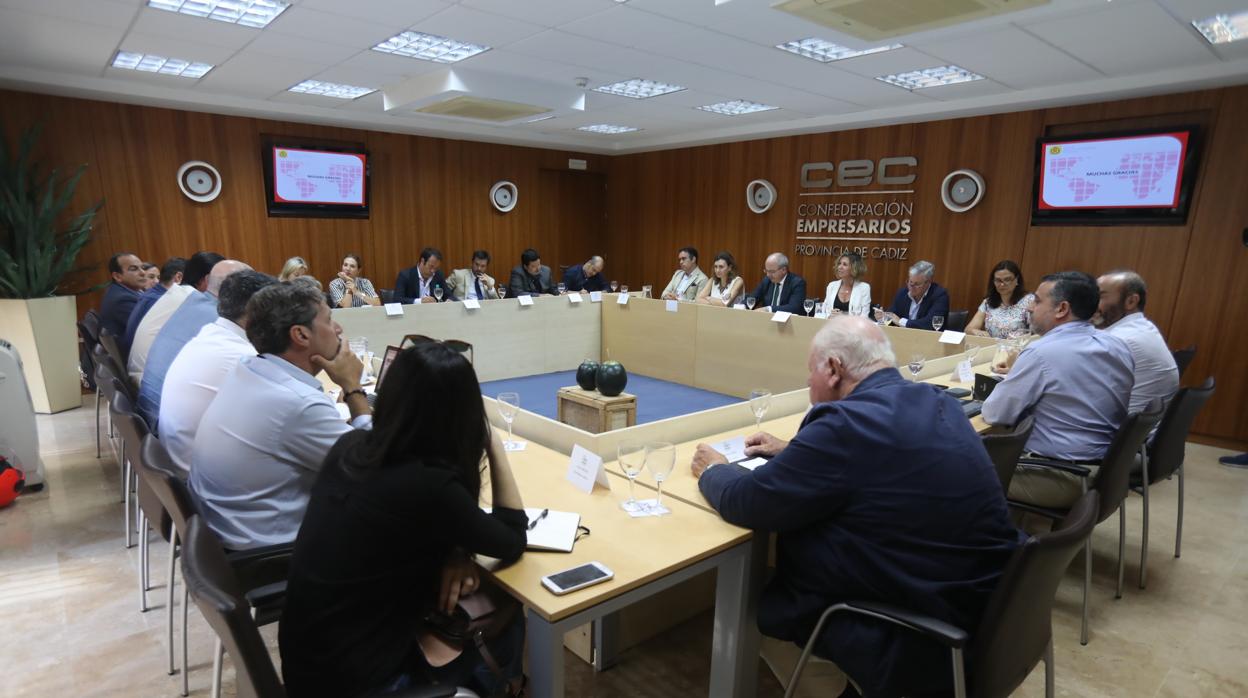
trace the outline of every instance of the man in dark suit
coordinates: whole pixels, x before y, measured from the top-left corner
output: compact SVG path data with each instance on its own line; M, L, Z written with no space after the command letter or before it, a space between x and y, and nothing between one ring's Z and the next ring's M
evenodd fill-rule
M540 254L534 248L528 248L521 254L521 264L512 269L509 281L509 291L512 296L528 295L535 296L547 294L557 295L557 290L553 283L550 268L541 264Z
M811 408L791 443L762 432L746 438L746 455L771 457L753 472L727 462L723 455L700 443L690 466L705 499L730 524L776 533L776 573L760 597L757 615L760 631L770 638L804 644L823 611L832 604L853 599L894 603L969 629L975 628L1022 534L1012 524L994 467L956 400L924 384L901 378L890 344L880 329L863 316L833 315L812 341L808 363ZM868 695L912 695L951 691L947 650L912 633L853 614L834 615L814 646L815 653L834 662ZM896 424L907 424L906 439L896 439Z
M108 267L112 280L105 292L100 309L101 328L106 329L120 340L125 335L126 325L131 312L146 287L146 277L142 269L142 261L135 255L128 252L120 252L113 255L108 262Z
M935 266L929 261L919 261L909 269L907 285L898 291L891 306L884 314L888 322L904 327L929 330L933 329L932 318L936 316L947 317L949 309L949 298L946 290L932 281Z
M605 291L607 286L602 275L605 263L601 256L595 255L583 264L570 267L564 272L563 281L568 292L585 292Z
M427 247L421 251L419 265L401 271L396 280L394 290L394 301L405 304L438 302L434 289L441 288L443 292L442 301L453 301L457 299L447 286L445 278L439 270L443 254L435 248Z
M777 252L766 257L764 267L765 277L751 295L755 300L755 309L771 312L783 311L793 313L804 312L802 307L806 297L806 284L803 278L789 272L789 260L783 253Z

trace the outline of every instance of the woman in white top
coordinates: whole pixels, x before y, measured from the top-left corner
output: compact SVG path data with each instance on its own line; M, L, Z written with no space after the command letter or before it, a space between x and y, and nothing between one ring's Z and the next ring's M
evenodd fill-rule
M706 304L720 306L731 306L738 302L742 295L744 284L742 277L738 276L734 257L726 251L717 254L712 268L712 276L709 283L703 286L696 298L696 302Z
M380 299L369 280L359 276L362 266L359 256L353 253L348 253L343 260L341 270L335 279L330 282L329 291L333 307L348 308L370 305L375 306L380 305Z
M1030 312L1035 296L1026 290L1021 270L1016 263L1010 260L1003 260L996 265L990 274L986 296L979 306L976 314L967 325L966 330L969 334L1003 339L1030 334Z
M836 266L837 279L828 284L823 303L825 316L837 312L846 312L850 314L865 316L870 313L871 303L871 294L869 284L860 280L867 273L867 265L858 253L846 253L839 257Z

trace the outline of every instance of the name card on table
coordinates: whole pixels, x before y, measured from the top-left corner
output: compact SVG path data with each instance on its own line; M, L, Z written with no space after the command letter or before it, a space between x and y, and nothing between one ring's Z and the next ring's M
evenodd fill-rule
M741 436L738 436L709 444L714 449L722 454L730 463L743 460L747 458L745 451L745 437Z
M463 304L466 309L476 310L482 308L478 299L463 299Z
M743 303L737 303L732 306L735 309L743 310L747 309L745 304Z
M610 486L601 457L577 444L575 444L570 459L567 478L576 488L588 494L592 492L595 484L599 484L609 490Z
M520 306L532 306L534 303L532 296L525 294L527 295L516 296Z
M629 294L625 293L620 293L617 298L617 305L627 305L629 301Z
M941 334L939 338L940 343L956 345L962 344L965 338L966 334L963 332L948 330L944 330Z
M667 312L678 312L679 302L678 300L672 300L668 299L665 304L665 308Z
M403 307L401 303L385 303L383 306L386 316L391 317L400 317L404 315Z
M958 363L955 369L955 374L958 381L965 383L974 383L974 373L969 358Z
M787 323L792 315L792 313L784 311L778 311L772 316L771 321L779 323Z
M600 303L603 299L603 295L601 291L590 291L590 301L594 303Z
M577 304L582 303L583 299L579 292L572 292L568 294L569 301L573 304Z

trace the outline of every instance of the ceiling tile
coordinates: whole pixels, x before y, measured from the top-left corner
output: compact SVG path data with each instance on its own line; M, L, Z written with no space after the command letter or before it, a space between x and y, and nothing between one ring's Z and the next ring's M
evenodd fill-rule
M370 48L402 31L405 27L361 19L357 17L319 11L295 4L285 11L267 29L278 33L320 41L332 42L341 45L356 46L362 50Z
M131 31L121 42L118 49L132 52L157 55L169 58L177 58L214 65L222 64L238 51L228 47L161 35L152 35Z
M334 14L348 14L353 17L365 18L372 23L389 26L394 30L392 35L426 18L451 6L452 2L441 0L356 0L348 5L341 0L298 0L299 7ZM274 28L279 29L278 25L274 23Z
M270 56L252 51L244 51L212 71L199 82L199 88L206 91L266 99L322 71L328 66Z
M368 50L365 50L339 63L333 67L366 73L374 73L384 76L388 79L393 76L409 77L447 68L447 66L436 62L410 58Z
M970 82L922 89L921 91L926 96L936 100L945 101L952 101L1012 92L1011 88L989 79Z
M107 64L111 62L124 30L34 14L12 9L0 8L0 64L22 65L47 70L61 70L74 73L100 75Z
M0 7L24 10L28 12L90 24L122 29L127 29L140 9L136 0L99 0L91 2L82 2L78 0L0 0Z
M942 60L909 47L837 61L831 67L870 78L944 65Z
M476 70L540 79L544 81L565 84L574 84L575 79L579 77L587 78L590 86L612 83L630 78L635 76L619 73L611 73L570 63L551 60L517 53L509 49L496 49L474 57L471 62L471 67Z
M525 38L544 31L544 27L515 19L476 10L461 6L454 6L418 22L412 28L414 30L496 48L508 45Z
M925 53L938 57L944 61L987 76L1018 89L1078 82L1103 77L1101 73L1049 44L1017 28L1010 27L991 32L950 40L930 43L919 46Z
M173 39L189 38L201 43L217 45L237 50L242 48L260 35L260 30L208 19L189 16L173 12L143 7L130 31L153 36L164 36ZM280 21L295 8L291 8L276 20Z
M524 0L520 2L513 0L462 0L460 4L466 7L526 21L548 27L554 27L618 6L613 0Z
M272 30L265 30L247 48L252 51L256 51L269 55L295 60L313 61L318 63L335 64L353 56L368 48L348 45L320 40L310 40L306 38L282 33Z

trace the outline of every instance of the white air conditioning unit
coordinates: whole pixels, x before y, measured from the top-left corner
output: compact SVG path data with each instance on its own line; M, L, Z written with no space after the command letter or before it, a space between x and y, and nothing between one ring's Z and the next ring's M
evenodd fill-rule
M773 8L869 42L877 41L1049 4L1050 0L785 0L773 4Z
M0 451L13 455L17 461L14 465L24 471L27 488L44 483L44 470L39 455L39 443L33 403L22 368L21 360L16 348L6 341L0 338Z

